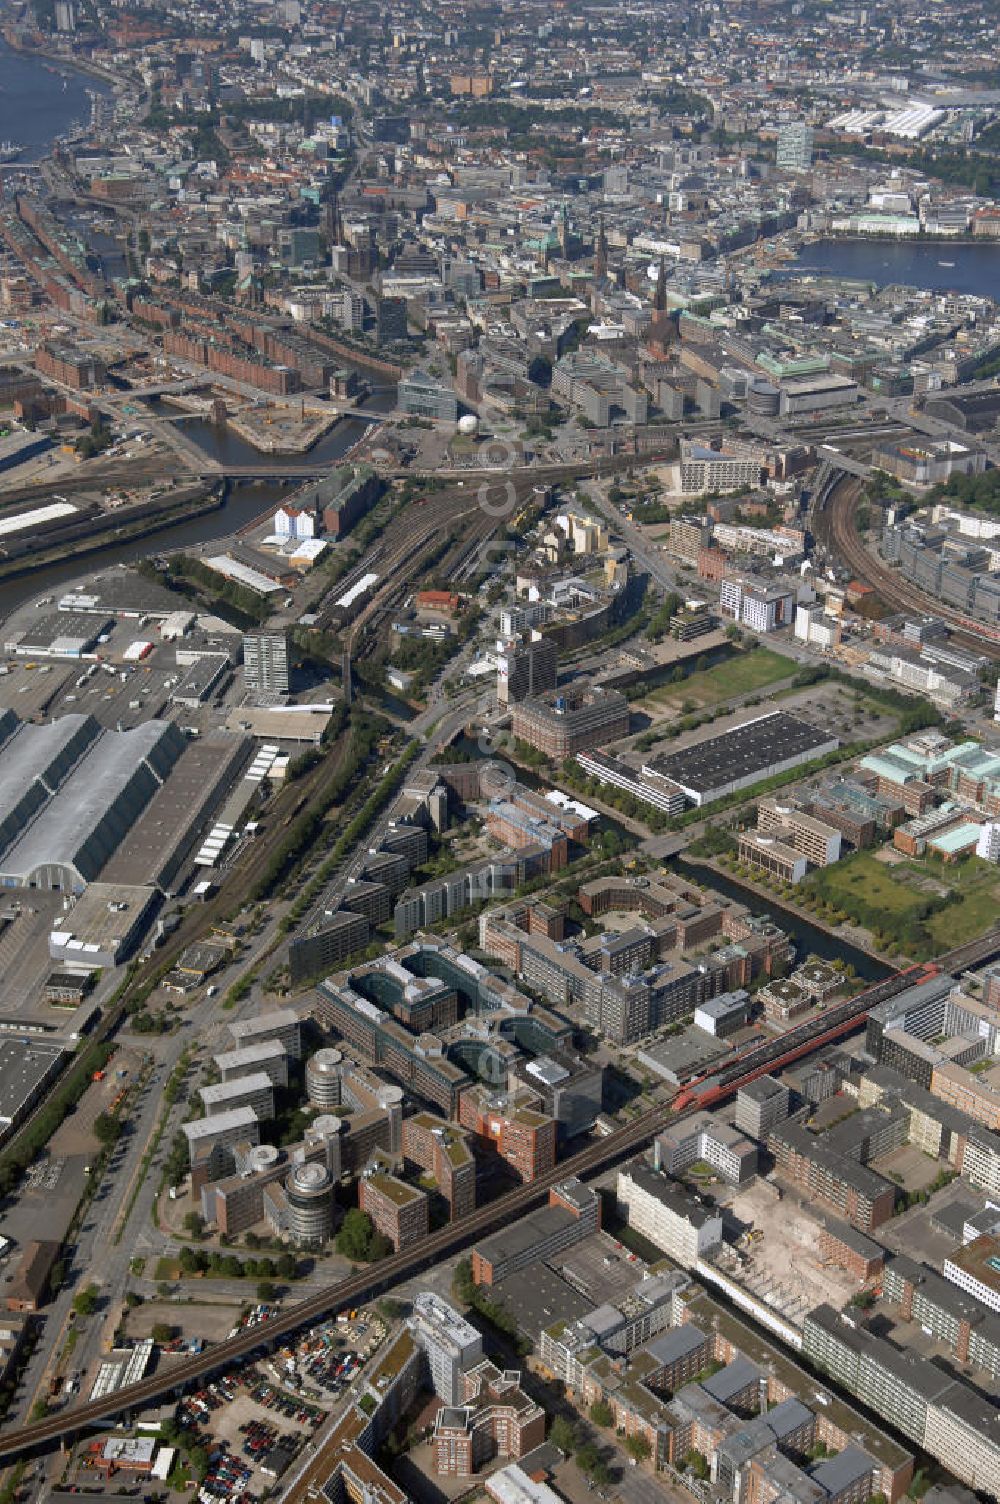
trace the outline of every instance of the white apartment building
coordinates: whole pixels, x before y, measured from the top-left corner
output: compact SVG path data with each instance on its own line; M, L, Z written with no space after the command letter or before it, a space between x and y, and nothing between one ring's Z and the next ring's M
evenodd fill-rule
M699 1260L721 1245L723 1224L721 1216L664 1174L653 1169L639 1159L619 1171L616 1192L619 1211L627 1217L628 1222L682 1267L693 1268Z
M986 822L981 826L976 848L977 857L995 864L1000 863L1000 823L994 822Z
M753 632L768 633L786 625L793 620L795 608L794 594L787 586L770 585L741 576L731 576L722 580L720 592L720 608L721 614L748 627Z
M423 1291L416 1296L409 1324L414 1338L426 1355L434 1392L449 1405L461 1404L463 1395L462 1375L483 1357L481 1334L442 1298L430 1291Z

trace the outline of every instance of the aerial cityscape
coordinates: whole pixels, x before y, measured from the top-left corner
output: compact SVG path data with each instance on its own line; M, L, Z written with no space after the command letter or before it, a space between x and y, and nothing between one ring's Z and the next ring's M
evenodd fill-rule
M963 0L768 0L352 6L327 0L0 0L0 1504L168 1504L967 1504L1000 1500L1000 44L995 7Z

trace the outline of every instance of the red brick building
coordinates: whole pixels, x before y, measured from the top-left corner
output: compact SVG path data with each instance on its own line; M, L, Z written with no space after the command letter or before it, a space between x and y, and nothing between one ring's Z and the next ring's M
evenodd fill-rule
M395 1252L407 1248L427 1236L429 1229L429 1202L425 1193L385 1171L377 1171L362 1177L359 1188L359 1206L370 1218L376 1230L388 1239Z
M442 1407L437 1414L433 1439L435 1471L440 1475L470 1477L495 1456L517 1461L541 1444L545 1437L545 1411L520 1388L520 1373L502 1372L488 1359L463 1375L464 1401L461 1405Z
M432 1175L441 1194L447 1202L452 1220L472 1212L476 1203L476 1162L466 1135L433 1114L424 1112L405 1119L402 1130L402 1149L404 1158Z
M530 1182L554 1167L556 1160L556 1122L531 1105L536 1099L527 1093L509 1094L478 1085L463 1092L459 1102L459 1122L474 1134L483 1147L494 1151L513 1169L522 1182Z

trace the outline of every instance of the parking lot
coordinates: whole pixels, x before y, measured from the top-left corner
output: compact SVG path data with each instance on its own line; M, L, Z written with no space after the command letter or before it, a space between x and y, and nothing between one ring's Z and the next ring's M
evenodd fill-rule
M614 1302L628 1293L642 1276L645 1266L636 1254L630 1252L608 1233L601 1232L592 1235L579 1244L563 1252L556 1261L564 1279L596 1305L605 1302Z
M313 1327L295 1343L261 1356L257 1362L232 1371L181 1400L177 1421L211 1453L212 1466L203 1486L208 1496L240 1504L273 1488L302 1445L334 1406L345 1399L386 1335L385 1324L377 1313L365 1308ZM272 1308L258 1305L245 1314L240 1324L265 1324Z

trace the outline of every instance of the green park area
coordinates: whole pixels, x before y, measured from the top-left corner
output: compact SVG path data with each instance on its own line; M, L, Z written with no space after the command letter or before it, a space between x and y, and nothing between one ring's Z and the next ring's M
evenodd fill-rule
M692 674L678 682L665 685L649 694L649 702L658 707L689 704L698 710L723 703L741 695L754 693L782 680L791 678L797 671L796 663L764 647L754 651L740 653L710 668Z
M889 863L881 862L871 852L858 852L827 868L813 872L800 887L801 897L827 920L848 920L870 931L878 948L922 961L966 942L989 930L1000 916L1000 875L996 867L972 856L948 865L933 857Z

